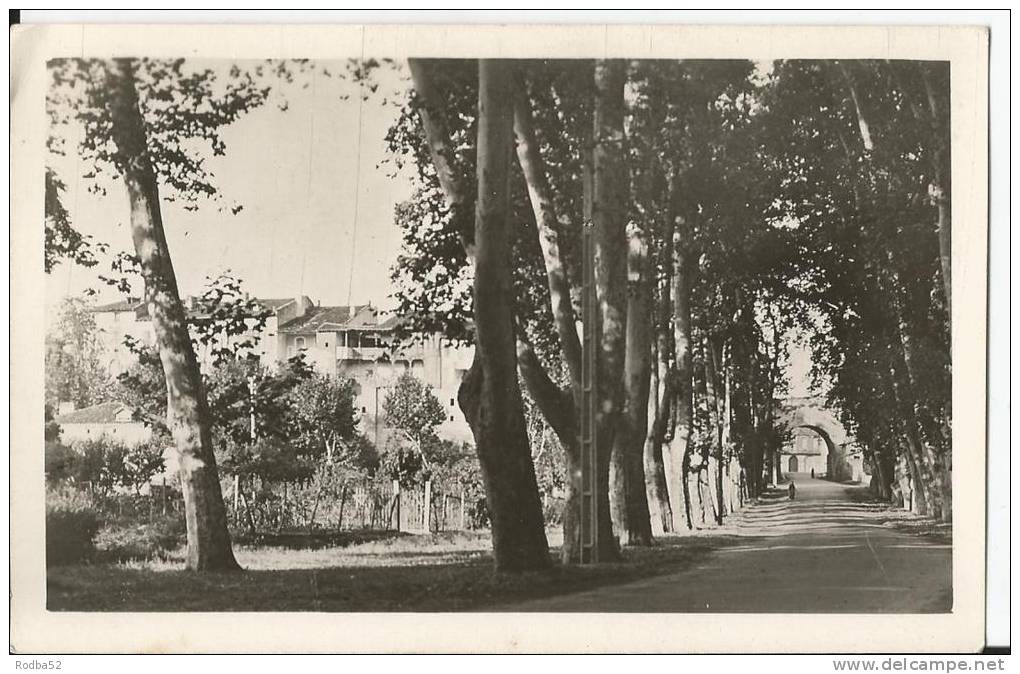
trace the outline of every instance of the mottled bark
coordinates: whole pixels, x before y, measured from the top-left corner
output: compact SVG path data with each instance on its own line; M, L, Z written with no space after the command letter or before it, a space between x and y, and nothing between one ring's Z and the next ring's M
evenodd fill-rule
M630 545L650 545L652 541L651 520L646 490L643 455L648 423L648 407L651 359L651 298L648 267L648 245L646 235L638 226L632 224L628 229L626 346L624 369L625 386L623 412L613 448L610 476L610 496L614 527L623 541Z
M520 76L514 94L514 128L518 161L525 179L536 226L536 235L543 256L552 315L560 345L561 354L570 378L570 393L566 395L568 404L563 404L564 394L550 379L532 352L528 360L529 370L522 373L536 403L552 427L570 430L556 433L566 454L566 495L563 520L564 542L560 553L564 562L581 561L579 517L580 464L577 411L581 402L581 348L572 301L572 289L561 253L561 238L568 223L559 222L548 177L535 134L533 116L524 78ZM555 422L549 415L557 417Z
M590 212L594 229L595 277L599 314L599 339L596 428L598 451L597 505L599 533L599 560L607 561L619 555L611 524L609 497L609 465L617 429L620 423L624 396L623 379L626 333L626 310L627 250L626 231L628 194L624 158L624 103L625 63L618 60L599 60L595 66L595 109L594 113Z
M940 259L940 265L946 308L946 326L948 331L952 321L951 251L952 247L951 234L952 223L951 214L951 147L947 108L936 90L931 69L935 67L948 67L943 64L932 66L928 64L919 64L931 116L934 148L932 159L934 171L934 179L929 191L937 210L937 229ZM942 498L941 521L948 522L952 520L952 452L951 419L952 410L951 387L947 388L941 420L943 447L939 475Z
M948 111L944 109L934 84L930 64L918 64L928 104L933 147L932 162L934 173L934 182L929 186L930 195L937 209L937 229L940 257L940 263L946 308L947 326L951 321L951 165L950 161L951 147L948 120ZM946 67L943 63L934 67Z
M903 434L903 451L912 477L913 495L913 510L919 514L928 514L931 507L928 488L930 471L926 467L926 463L918 431L912 403L906 396L904 379L899 367L894 366L890 371L891 388Z
M538 233L539 242L542 252L550 298L550 306L564 361L567 367L575 399L580 400L579 392L581 377L581 348L571 297L570 284L561 254L561 236L568 223L559 222L544 162L541 156L535 133L530 102L522 86L517 86L514 97L514 126L518 161L525 179Z
M167 421L178 455L180 480L184 500L187 534L186 567L192 570L231 570L239 568L232 551L226 515L213 448L208 404L179 293L162 222L156 176L148 152L146 135L135 83L135 63L133 59L117 59L111 69L109 86L112 133L129 198L131 234L145 287L145 297L167 386Z
M460 387L458 398L474 436L483 476L491 519L495 569L513 572L545 568L550 564L541 504L529 444L517 374L517 358L509 250L509 169L512 147L512 64L506 61L482 59L479 63L479 106L476 216L474 238L475 272L474 287L475 353L473 363Z
M722 346L712 339L708 339L706 343L705 374L706 396L715 431L714 436L714 447L711 453L709 462L711 479L714 483L711 491L713 495L713 503L715 507L715 517L717 524L722 524L725 513L725 503L723 491L723 473L724 427L722 403L719 393L720 386L719 379L719 368Z
M653 535L660 533L668 533L674 531L673 514L670 503L664 459L663 448L671 413L672 399L674 395L670 379L669 353L662 337L663 330L660 325L660 335L654 350L655 363L650 369L650 377L648 401L648 430L644 448L644 460L647 496L653 529Z
M691 500L689 484L691 473L691 463L692 449L689 443L685 448L681 465L682 469L680 481L685 518L685 522L688 529L693 529L693 525L691 507Z
M911 327L906 318L900 293L901 283L899 275L895 270L895 259L889 252L889 273L892 283L890 299L898 342L893 348L903 366L903 374L899 394L904 403L905 412L909 413L905 420L919 447L922 471L927 481L926 485L927 503L931 510L944 521L951 521L951 472L949 468L951 459L951 446L940 437L924 437L919 417L918 392L922 390L921 377L916 361L914 339ZM934 445L934 440L943 441L940 452Z
M577 412L577 408L572 396L551 380L530 345L519 340L518 347L518 364L519 370L531 397L558 438L565 454L565 499L563 513L564 542L561 548L561 558L564 563L576 563L581 561L580 533L579 522L581 467Z
M673 378L675 389L675 430L664 454L671 507L676 517L682 511L689 511L689 489L687 485L687 475L683 466L690 467L690 442L693 420L694 390L693 384L690 292L691 274L678 222L674 221L671 297L672 301L672 324L675 353L675 367ZM686 520L690 527L690 517L688 513Z

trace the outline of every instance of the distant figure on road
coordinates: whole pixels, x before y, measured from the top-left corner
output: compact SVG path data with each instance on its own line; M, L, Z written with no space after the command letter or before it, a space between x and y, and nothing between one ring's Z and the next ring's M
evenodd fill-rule
M811 470L811 478L814 479L815 477L815 470L813 467Z
M796 495L796 489L795 485L791 480L788 490L790 500L794 500Z

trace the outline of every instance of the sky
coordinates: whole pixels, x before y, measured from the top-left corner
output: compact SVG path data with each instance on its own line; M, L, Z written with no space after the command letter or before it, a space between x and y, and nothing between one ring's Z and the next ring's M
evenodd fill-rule
M242 278L248 291L258 297L291 297L302 293L324 304L367 303L391 307L389 273L400 247L400 233L393 220L394 206L412 195L413 168L397 173L386 150L384 137L399 111L387 93L407 85L400 74L382 68L376 71L379 91L362 102L356 84L320 75L306 77L307 89L298 84L288 87L286 112L273 99L223 130L227 156L207 158L226 207L238 202L244 208L236 216L208 201L193 213L165 200L161 204L167 239L182 296L200 294L207 278L228 269ZM131 250L126 189L119 182L111 183L106 196L91 195L80 176L92 170L71 153L53 165L69 188L63 200L77 229L111 245L112 250ZM87 287L101 288L100 301L121 299L115 290L98 284L96 274L107 264L91 270L64 263L48 279L47 295L51 303L66 295L78 295ZM225 68L229 62L218 62L216 68Z

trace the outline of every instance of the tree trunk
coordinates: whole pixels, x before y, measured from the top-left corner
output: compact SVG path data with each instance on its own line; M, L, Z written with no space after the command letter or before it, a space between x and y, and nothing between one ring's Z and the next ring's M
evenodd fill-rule
M648 422L648 404L651 362L650 289L648 281L648 246L645 234L635 225L629 228L628 272L625 362L624 367L625 386L624 407L612 452L610 493L614 527L620 536L629 545L650 545L652 541L651 522L645 482L643 454Z
M838 65L849 90L857 119L859 131L864 149L869 152L873 151L874 145L868 122L863 110L852 75L848 66L844 62L839 62Z
M935 515L947 522L951 520L951 477L947 467L952 448L946 445L941 453L935 450L931 437L922 435L917 394L922 388L914 351L914 344L910 326L904 314L902 301L899 295L900 282L898 274L892 266L893 262L890 252L890 274L894 285L890 293L899 343L893 350L905 373L899 393L903 402L904 418L918 447L920 463L926 482L927 504Z
M664 455L671 508L676 517L683 510L690 511L688 477L683 466L690 467L690 440L692 432L694 400L692 358L690 290L690 273L678 223L674 221L672 275L673 333L675 349L675 369L673 380L675 385L676 425L673 436ZM688 513L687 521L690 528L690 517Z
M560 552L564 563L581 562L579 521L580 455L577 433L578 424L577 411L581 403L581 348L572 301L570 282L561 253L561 235L567 224L558 219L546 169L535 134L531 106L523 77L519 77L519 85L514 93L514 125L518 161L526 182L536 225L539 246L542 251L550 300L550 307L560 344L562 357L567 366L570 380L569 404L564 404L563 394L550 379L529 347L526 353L519 352L523 376L533 398L559 439L565 451L566 496L562 521L564 542ZM527 368L523 365L527 356Z
M682 461L681 486L686 524L688 529L693 529L689 483L691 472L691 460L692 448L688 443L683 456Z
M535 135L530 102L523 86L518 86L514 93L514 126L518 161L524 175L539 236L538 238L544 261L552 315L559 339L563 358L568 370L575 400L580 401L581 363L581 347L571 297L570 282L562 260L560 239L562 230L567 225L558 221L553 198L546 171Z
M469 261L474 260L474 196L453 163L455 155L450 128L445 112L445 99L435 86L428 63L420 59L409 59L408 64L415 90L422 103L419 114L428 143L430 154L437 177L451 213L453 223Z
M599 60L595 67L595 94L590 211L594 232L595 264L595 282L598 299L600 343L597 389L598 408L596 418L598 485L597 496L599 559L604 562L618 557L618 546L613 536L609 498L609 475L610 459L623 408L624 391L623 382L626 336L626 316L627 248L626 229L628 194L624 161L624 100L625 68L622 60Z
M948 130L947 120L934 87L927 64L918 64L929 105L935 148L932 159L934 171L934 181L930 189L931 195L937 208L937 227L942 277L946 304L947 324L951 323L951 177L951 165L950 160L951 146Z
M186 567L191 570L231 570L239 568L232 551L225 508L213 450L208 405L197 361L190 338L184 307L181 303L161 217L157 181L148 152L146 135L135 84L134 60L116 59L110 82L110 110L113 122L113 136L130 202L131 233L145 286L145 295L155 334L157 348L167 384L167 423L173 437L179 458L181 486L184 499L187 531Z
M925 467L924 456L911 403L905 396L902 385L898 380L902 377L898 372L898 368L893 367L890 372L893 396L903 432L903 441L904 454L911 474L913 478L913 510L919 514L928 514L931 503L928 497L928 472Z
M653 535L657 533L668 533L675 530L669 497L663 450L664 440L671 412L673 394L669 370L668 353L660 336L655 351L655 365L650 369L651 379L649 386L648 415L649 419L647 435L644 448L644 461L646 480L646 490L653 527Z
M714 480L713 497L713 502L715 506L715 516L717 524L721 525L723 521L725 504L723 490L723 460L724 438L723 415L719 393L719 387L718 376L721 357L718 352L719 348L713 339L709 338L706 342L705 375L706 389L706 398L715 427L714 440L715 449L711 453L710 457L714 462L710 462L710 474Z
M479 61L479 111L477 157L477 192L474 240L475 249L474 312L476 343L473 363L459 388L458 399L472 430L481 466L491 520L496 570L514 572L548 567L549 559L540 498L529 447L520 390L517 381L517 360L509 252L509 165L512 148L512 65L508 61L484 59Z
M518 368L531 396L561 443L565 456L565 500L563 514L564 541L561 550L561 557L564 564L581 562L581 544L579 522L581 470L577 410L572 396L561 389L551 380L530 345L522 340L518 342Z
M951 174L951 146L947 114L932 81L930 67L946 67L942 64L935 66L919 64L931 115L935 150L933 154L934 182L929 189L937 210L937 225L940 259L940 265L946 305L946 326L948 332L952 319L951 309L952 301L951 274ZM942 504L941 520L949 523L952 519L952 442L950 426L952 400L950 389L945 401L942 420L943 452L939 467L939 475Z
M872 445L869 452L872 464L875 474L875 490L877 498L884 501L889 501L891 498L891 486L893 478L892 471L892 467L888 461L887 455L878 448Z

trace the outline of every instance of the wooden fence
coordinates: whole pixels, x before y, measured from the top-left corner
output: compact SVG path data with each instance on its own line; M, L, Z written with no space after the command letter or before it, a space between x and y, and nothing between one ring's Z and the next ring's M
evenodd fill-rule
M237 499L233 496L234 485L224 485L225 496L234 525L262 531L301 528L338 531L363 529L394 530L420 533L470 529L486 523L479 518L478 500L473 498L459 485L446 485L430 482L421 485L401 486L394 481L366 480L350 480L325 493L313 486L277 485L259 490L242 489Z

